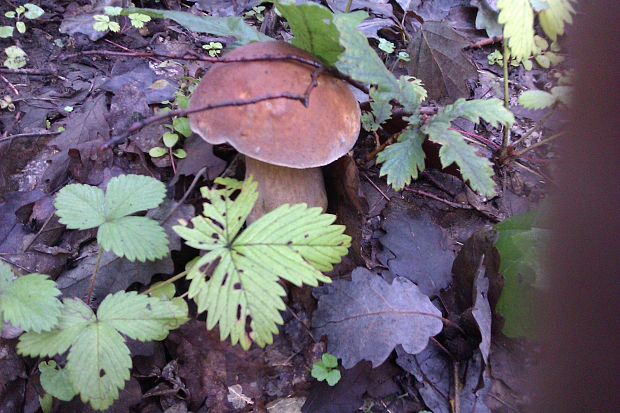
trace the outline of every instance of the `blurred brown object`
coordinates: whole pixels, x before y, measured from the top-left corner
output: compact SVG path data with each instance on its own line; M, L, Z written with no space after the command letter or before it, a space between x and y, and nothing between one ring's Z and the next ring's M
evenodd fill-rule
M571 51L576 59L576 90L568 138L560 146L558 190L552 220L555 237L550 253L552 298L541 309L541 317L545 323L542 330L547 339L548 365L541 367L540 384L545 391L545 399L532 410L538 412L620 412L620 299L620 161L620 46L620 3L616 0L581 1L574 28L567 37L572 44Z

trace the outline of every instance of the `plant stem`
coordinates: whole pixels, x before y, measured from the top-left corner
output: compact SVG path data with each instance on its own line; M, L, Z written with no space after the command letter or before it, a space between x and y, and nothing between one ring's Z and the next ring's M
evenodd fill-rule
M563 131L556 134L555 134L550 137L540 141L533 145L518 152L514 154L514 158L518 158L531 151L532 150L544 145L551 143L554 140L566 134L566 133L567 132Z
M503 45L503 65L504 87L504 105L507 110L510 110L509 80L509 67L508 69L510 59L509 50L507 46L507 40L504 36ZM504 129L502 147L501 153L504 154L510 144L510 128L506 125Z
M91 279L89 289L86 302L87 305L90 305L91 301L94 291L95 284L97 276L100 266L101 259L103 254L103 250L100 246L99 248L95 266Z
M349 13L351 10L353 0L348 0L345 10L345 13Z
M188 271L186 270L164 281L157 285L152 286L148 289L145 291L141 293L143 294L149 294L158 289L166 285L174 282L182 278L186 275Z
M542 129L542 128L548 119L553 115L554 111L555 110L551 110L533 127L518 139L512 143L512 146L515 147L524 140L526 139L530 136L536 131Z

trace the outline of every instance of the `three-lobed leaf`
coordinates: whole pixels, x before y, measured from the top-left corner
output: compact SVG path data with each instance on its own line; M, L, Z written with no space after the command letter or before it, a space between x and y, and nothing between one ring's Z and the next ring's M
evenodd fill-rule
M57 287L55 282L51 280L45 275L35 273L22 276L16 278L10 266L4 262L0 262L0 330L2 330L4 321L10 322L13 326L18 327L26 331L38 332L51 330L57 324L61 311L62 304L58 298L61 294Z
M149 218L130 215L137 212L157 207L165 198L165 186L159 181L150 177L138 175L122 175L111 179L105 193L99 188L81 184L69 184L59 191L55 201L56 213L60 218L60 222L69 228L82 230L98 227L97 241L105 251L112 251L117 255L132 261L156 260L168 255L168 240L164 230L157 222Z
M84 303L77 299L68 299L64 302L62 315L56 328L52 331L39 333L29 332L22 335L17 347L19 354L33 356L51 356L64 353L69 350L66 367L71 383L84 402L88 402L94 409L103 410L111 405L130 376L131 360L129 350L122 335L141 341L152 340L162 340L170 331L187 321L187 306L183 300L162 300L158 298L139 295L134 292L121 291L106 297L100 306L97 315Z
M320 208L308 208L305 204L291 205L286 204L260 218L240 233L241 228L257 200L257 184L250 178L241 184L231 179L216 181L223 185L222 189L203 189L202 193L206 200L203 210L203 215L193 218L191 228L185 223L174 228L189 246L207 251L190 269L187 277L191 282L188 296L196 301L199 312L207 311L207 328L219 327L221 340L231 337L232 344L240 343L245 350L255 341L261 347L271 343L278 330L276 325L284 323L279 312L286 308L282 299L286 292L279 282L280 278L299 286L303 284L316 286L319 281L329 282L329 278L323 275L320 271L329 271L347 252L351 238L343 234L344 226L333 225L334 215L322 214ZM233 201L232 197L237 190L241 191Z

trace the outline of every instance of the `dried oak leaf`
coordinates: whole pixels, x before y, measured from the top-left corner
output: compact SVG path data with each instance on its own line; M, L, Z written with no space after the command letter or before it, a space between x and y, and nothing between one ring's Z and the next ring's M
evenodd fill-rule
M448 97L451 102L463 97L469 97L470 93L467 84L468 80L477 78L477 69L467 58L461 49L469 43L447 24L442 22L426 22L416 33L410 46L409 51L411 61L408 67L409 74L422 80L431 99L440 101Z
M346 368L350 368L362 360L370 360L375 367L384 362L395 347L400 344L408 353L415 354L423 350L427 345L429 338L439 333L442 329L441 313L421 291L417 286L405 278L398 277L390 284L379 276L363 268L358 268L353 271L351 281L339 280L326 287L325 292L319 297L318 308L314 314L313 323L317 336L327 335L329 340L328 351L342 360L342 365Z

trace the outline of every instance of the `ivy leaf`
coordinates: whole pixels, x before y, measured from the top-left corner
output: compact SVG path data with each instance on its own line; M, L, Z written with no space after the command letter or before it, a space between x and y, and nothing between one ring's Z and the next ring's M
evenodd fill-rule
M398 191L402 190L406 185L410 184L412 178L417 179L418 175L418 171L422 172L425 168L425 155L422 146L425 136L416 129L409 127L399 137L398 142L391 145L378 154L377 159L377 163L383 163L380 172L380 176L387 175L387 183Z
M367 39L356 27L368 18L368 13L357 11L352 13L340 14L334 16L333 21L340 33L340 44L344 47L344 51L340 56L336 64L336 68L341 72L362 83L367 84L376 85L380 91L384 92L393 93L395 97L399 92L399 87L398 82L392 73L388 70L374 50L369 44Z
M150 177L141 175L123 175L112 178L109 182L106 191L105 198L106 220L114 220L141 211L156 208L163 200L165 196L165 185L160 181Z
M292 44L300 48L308 51L312 54L318 57L327 65L332 66L337 62L343 48L339 45L339 32L333 21L334 14L328 9L321 5L315 3L295 4L295 1L287 1L281 0L276 2L277 8L282 15L289 23L294 37Z
M45 392L62 401L70 401L77 393L70 379L69 374L67 369L59 368L54 360L51 360L47 362L41 362L38 367L40 372L40 382Z
M556 41L558 37L564 34L565 27L565 23L572 24L572 15L575 14L575 10L572 5L576 0L547 0L548 7L539 13L539 21L543 29L552 41Z
M556 102L556 97L552 94L548 92L540 90L530 90L522 93L519 98L519 104L527 109L535 110L544 109L553 106Z
M121 291L107 296L101 304L97 315L85 304L77 299L67 299L64 304L61 319L56 329L50 332L36 333L30 332L22 335L18 344L18 352L23 355L36 356L50 356L63 353L68 350L66 369L75 391L79 393L82 401L87 402L96 410L105 410L118 398L119 391L130 376L131 361L130 352L121 333L139 341L160 340L166 337L171 329L178 327L187 320L187 306L171 301L139 295L134 292Z
M449 129L452 121L460 117L467 119L474 123L479 123L481 118L487 121L494 127L501 123L509 127L515 121L512 113L504 107L501 101L497 99L467 101L459 98L454 104L446 106L442 112L437 115L428 123L421 128L431 141L442 145L439 153L442 164L444 168L453 163L457 164L465 181L468 181L472 189L487 197L491 197L495 194L493 176L492 163L487 159L478 155L475 148L467 144L459 133Z
M152 177L136 175L121 175L110 180L105 194L101 189L89 185L75 184L68 185L58 192L55 203L56 212L61 222L71 229L86 229L98 227L97 240L104 250L112 252L131 261L155 260L168 255L168 239L164 230L157 222L147 217L128 216L136 212L157 207L165 198L165 185Z
M48 276L34 273L16 278L10 266L4 262L0 262L0 322L0 331L5 321L9 322L14 326L27 331L39 332L51 330L58 322L62 305L58 298L61 294L54 281L50 280Z
M204 15L200 16L185 12L169 10L165 10L142 8L129 8L123 10L122 15L128 15L134 13L138 13L155 18L170 19L183 26L192 32L201 33L208 33L220 37L234 37L240 45L258 41L270 41L272 39L246 24L242 18L238 17L217 17Z
M511 55L519 61L528 59L536 48L534 40L534 13L529 0L498 0L498 7L500 11L498 19L499 23L504 25L504 36L508 41Z
M207 328L212 329L218 324L222 341L230 336L233 345L239 343L246 350L255 342L262 347L271 343L278 330L276 325L283 323L280 313L285 307L282 297L286 294L278 280L283 279L299 286L303 284L314 286L320 281L327 282L331 280L320 272L329 271L347 252L351 239L344 232L344 226L334 225L335 216L321 213L321 208L308 208L305 204L283 205L254 222L244 231L239 233L258 196L256 183L250 178L242 184L232 179L215 181L223 185L223 189L203 189L203 196L208 201L204 204L203 215L192 219L192 228L185 222L173 228L190 246L207 251L192 267L186 277L191 281L188 296L196 301L199 312L207 310ZM232 201L231 196L239 190L239 195Z

